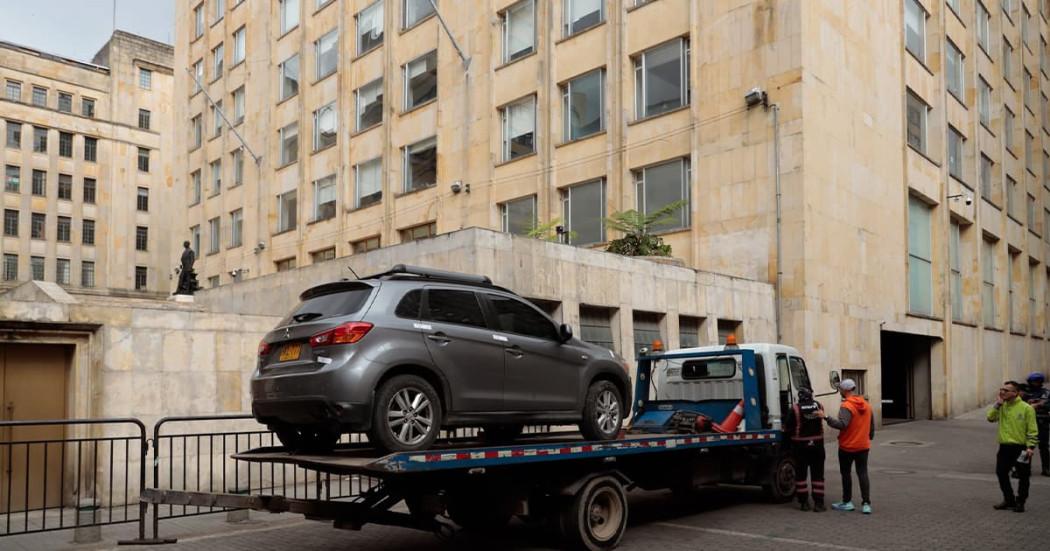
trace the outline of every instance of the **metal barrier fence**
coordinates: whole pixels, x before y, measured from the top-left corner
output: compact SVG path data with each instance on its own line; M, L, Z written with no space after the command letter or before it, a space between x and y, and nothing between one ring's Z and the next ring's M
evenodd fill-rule
M134 522L143 519L138 502L139 489L145 486L146 430L143 422L132 418L103 419L0 421L0 464L3 472L0 487L0 536Z

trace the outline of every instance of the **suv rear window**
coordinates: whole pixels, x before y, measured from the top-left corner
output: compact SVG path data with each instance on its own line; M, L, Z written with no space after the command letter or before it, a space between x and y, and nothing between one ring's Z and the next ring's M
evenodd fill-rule
M280 324L281 326L353 314L361 310L374 288L364 284L343 285L335 286L328 292L321 292L302 301L292 310Z

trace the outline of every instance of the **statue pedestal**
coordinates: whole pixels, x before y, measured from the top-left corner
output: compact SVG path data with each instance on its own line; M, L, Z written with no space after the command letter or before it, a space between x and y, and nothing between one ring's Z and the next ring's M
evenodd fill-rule
M194 303L194 296L192 295L175 294L169 297L169 300L180 303Z

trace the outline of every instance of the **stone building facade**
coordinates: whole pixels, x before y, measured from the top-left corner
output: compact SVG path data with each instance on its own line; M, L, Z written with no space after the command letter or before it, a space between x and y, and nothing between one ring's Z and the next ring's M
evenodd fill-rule
M173 47L118 30L94 57L92 63L79 62L18 45L0 42L0 123L4 130L2 204L4 220L0 290L31 279L55 282L67 287L114 293L167 293L176 250L170 246L172 215L160 211L173 203L170 130L172 125Z

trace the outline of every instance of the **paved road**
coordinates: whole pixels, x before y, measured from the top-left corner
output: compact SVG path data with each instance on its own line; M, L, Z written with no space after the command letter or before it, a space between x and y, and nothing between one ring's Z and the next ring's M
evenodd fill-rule
M804 514L791 505L765 504L756 490L724 487L705 491L687 503L675 499L667 492L632 492L630 526L621 549L660 549L664 551L708 549L802 550L913 549L1046 549L1050 518L1050 478L1034 478L1028 513L999 512L990 507L1000 499L993 473L995 429L980 419L908 423L879 430L872 455L873 515L833 512ZM499 549L518 550L557 548L549 539L516 522L495 537L460 533L452 542L443 542L428 534L401 529L370 526L359 532L337 531L326 524L289 516L258 515L249 523L225 524L219 515L202 518L161 524L164 535L180 537L178 545L151 548L163 551L296 549L317 551L354 549L362 551L397 550ZM0 548L25 549L54 549L71 538L67 533L61 541L51 537L23 537L0 540ZM840 493L837 463L828 461L829 491L833 497ZM111 531L105 535L111 547L116 536ZM829 457L834 457L834 448L829 446Z

